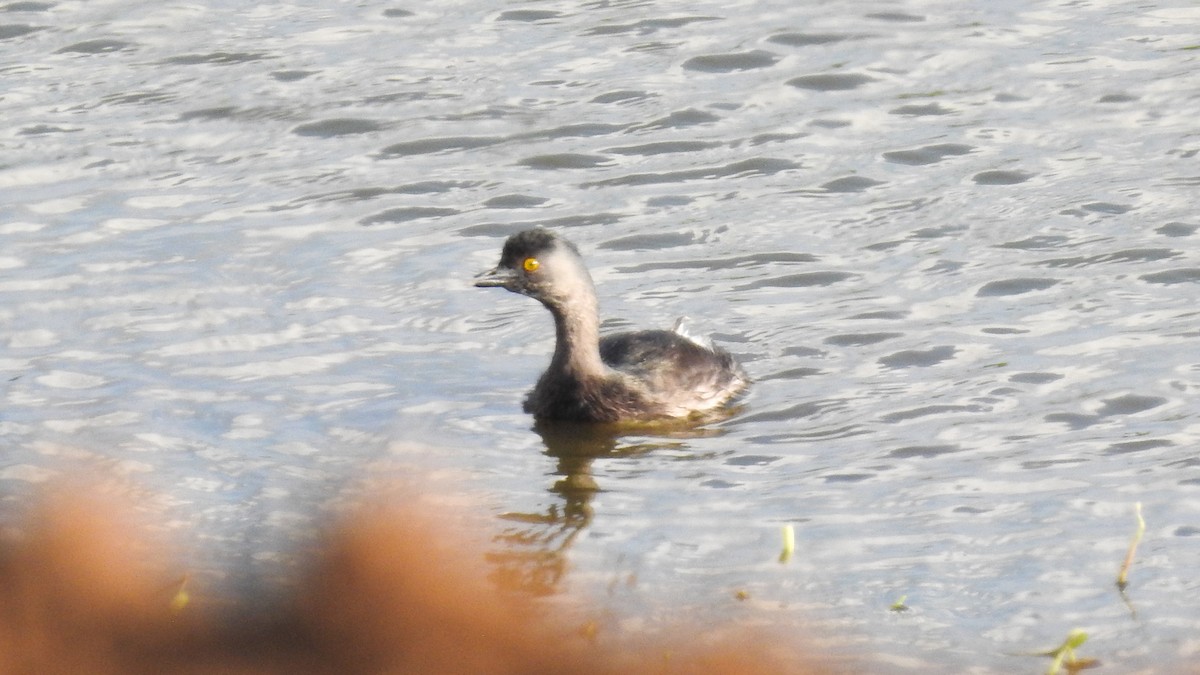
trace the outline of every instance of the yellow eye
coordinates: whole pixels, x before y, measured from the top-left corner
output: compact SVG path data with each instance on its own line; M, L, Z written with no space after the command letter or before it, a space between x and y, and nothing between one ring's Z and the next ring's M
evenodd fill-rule
M528 272L533 272L537 270L540 266L539 262L536 258L532 257L527 257L523 262L523 269Z

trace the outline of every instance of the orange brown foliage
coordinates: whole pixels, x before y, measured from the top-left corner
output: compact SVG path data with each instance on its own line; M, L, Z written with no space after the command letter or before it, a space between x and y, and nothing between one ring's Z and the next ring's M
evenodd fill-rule
M695 673L737 674L830 672L829 664L804 667L791 655L779 656L778 642L751 634L699 646L697 637L684 630L652 636L635 645L621 639L590 641L580 636L577 621L536 599L496 588L482 560L418 507L363 510L330 533L310 571L286 601L269 609L208 611L193 603L177 612L170 605L183 570L172 570L172 563L117 506L91 498L53 499L0 544L0 674L261 673L396 673L485 675Z

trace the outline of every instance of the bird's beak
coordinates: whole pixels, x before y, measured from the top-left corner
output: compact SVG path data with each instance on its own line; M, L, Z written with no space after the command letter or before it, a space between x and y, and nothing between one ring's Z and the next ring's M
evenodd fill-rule
M517 279L516 272L510 269L499 266L488 271L475 275L475 287L497 287L510 288Z

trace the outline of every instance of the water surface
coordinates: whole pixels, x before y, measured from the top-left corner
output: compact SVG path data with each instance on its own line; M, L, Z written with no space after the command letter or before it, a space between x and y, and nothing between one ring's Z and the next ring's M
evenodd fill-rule
M487 3L465 1L425 5L336 4L11 3L0 8L0 388L1 486L10 512L38 485L61 473L101 470L145 489L144 504L192 535L198 572L246 588L285 574L318 513L363 479L420 468L451 473L496 516L495 567L538 593L597 597L616 632L658 621L742 622L816 633L885 672L1035 671L1046 663L1013 654L1050 648L1076 627L1092 635L1083 652L1124 673L1190 660L1197 650L1200 489L1197 412L1200 260L1197 9L1186 3L873 3L857 4L585 2ZM495 263L504 236L528 226L552 227L582 247L599 286L606 329L667 326L681 314L739 356L757 382L737 416L691 435L588 437L535 429L519 404L553 349L549 316L531 300L470 287L471 275ZM1139 501L1149 526L1124 600L1113 589ZM787 566L777 562L782 525L794 525L799 549ZM888 611L904 595L909 612Z

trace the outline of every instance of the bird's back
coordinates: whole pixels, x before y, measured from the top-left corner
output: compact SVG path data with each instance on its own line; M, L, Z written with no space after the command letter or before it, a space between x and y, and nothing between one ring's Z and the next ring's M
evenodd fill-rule
M726 350L706 347L675 331L653 330L609 335L600 340L600 356L607 366L637 381L650 397L670 415L677 417L718 407L740 393L748 383L748 379L731 355Z

